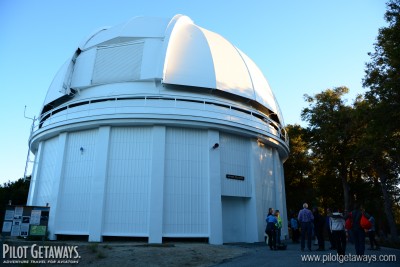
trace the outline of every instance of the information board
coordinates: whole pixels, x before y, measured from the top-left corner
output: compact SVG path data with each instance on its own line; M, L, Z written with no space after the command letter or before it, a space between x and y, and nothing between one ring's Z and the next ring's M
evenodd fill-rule
M4 220L2 227L2 236L19 236L23 237L32 236L46 236L46 233L49 219L50 207L34 206L7 206L6 208Z

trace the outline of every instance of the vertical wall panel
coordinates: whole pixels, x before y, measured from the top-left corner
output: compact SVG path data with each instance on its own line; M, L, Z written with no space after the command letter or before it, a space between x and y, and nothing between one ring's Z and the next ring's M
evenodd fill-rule
M258 236L259 240L264 240L265 218L270 207L276 209L276 205L275 198L276 194L275 185L275 180L273 177L274 170L273 169L273 152L271 148L261 143L254 142L253 146L252 157L252 168L254 175L255 191L254 195L257 201L256 207L256 211L258 226Z
M222 195L229 196L234 196L251 197L252 191L252 182L250 176L250 142L248 138L240 137L224 133L220 135L220 144L219 148L221 152L221 168L222 190ZM225 178L227 174L239 176L243 176L245 180L238 180Z
M209 243L212 244L219 245L223 244L223 217L222 213L221 190L221 182L220 173L221 169L220 164L220 149L209 149L208 155L209 155L208 159L209 191ZM214 147L216 143L219 144L220 142L220 134L218 131L209 129L208 132L208 148Z
M103 235L130 236L148 236L149 201L149 189L151 173L151 156L152 128L148 127L118 127L111 130L109 153L104 216Z
M263 210L265 213L269 208L272 207L276 210L276 203L275 201L276 191L274 175L273 156L273 149L269 147L263 147L260 147L259 156L259 164L260 175L259 186L261 189L261 196L259 196L261 199L261 203L264 203Z
M58 153L57 149L58 145L58 136L48 140L44 142L43 153L40 162L40 170L36 178L37 193L37 197L32 204L40 206L46 206L46 204L51 202L52 193L51 191L53 183L53 179L55 170L56 161Z
M95 165L96 138L98 133L97 129L88 131L74 132L69 134L66 147L63 176L61 178L60 196L57 215L58 214L56 230L56 234L88 234L88 229L91 187L93 176L93 172ZM80 150L82 146L83 151Z
M272 149L273 165L274 165L273 170L273 175L275 182L275 193L276 209L279 209L282 218L287 218L286 205L285 187L283 169L283 164L281 160L280 159L278 151L276 149ZM288 236L287 227L287 221L283 219L282 234L282 238L285 238L285 235Z
M209 189L208 185L208 157L209 149L207 139L207 131L187 129L168 128L166 132L166 153L164 191L164 236L208 236L208 216L209 212L208 203L208 193Z
M29 187L29 192L27 201L27 205L29 206L33 206L36 201L38 188L39 184L36 182L38 182L37 178L39 177L40 171L40 167L41 161L43 157L43 150L45 141L44 143L43 141L39 143L34 159L33 167L31 175L31 179Z

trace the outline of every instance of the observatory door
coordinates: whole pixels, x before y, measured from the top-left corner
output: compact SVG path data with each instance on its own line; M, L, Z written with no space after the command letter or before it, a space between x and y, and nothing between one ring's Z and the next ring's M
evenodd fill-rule
M222 221L223 243L236 242L247 242L251 240L248 231L251 231L250 223L252 220L248 217L252 215L250 201L253 195L252 189L253 185L252 183L250 155L251 155L251 141L247 138L226 133L220 133L220 140L221 180Z
M223 232L223 243L245 242L247 238L246 230L247 220L246 212L246 208L247 198L239 197L234 197L222 196L222 210Z

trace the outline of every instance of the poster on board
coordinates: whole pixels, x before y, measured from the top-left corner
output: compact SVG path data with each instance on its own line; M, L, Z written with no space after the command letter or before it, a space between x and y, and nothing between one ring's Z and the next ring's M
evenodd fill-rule
M23 214L23 207L21 206L17 206L16 208L15 206L14 219L21 219Z
M4 221L3 223L2 232L11 232L12 225L12 221Z
M40 224L41 214L41 210L32 210L31 213L30 220L30 224L33 225L38 225Z
M5 216L4 220L8 220L9 221L14 219L14 212L16 211L12 210L6 210L5 212Z
M29 232L29 223L22 223L20 226L20 236L24 237L28 236Z
M12 225L11 232L11 236L19 236L20 234L20 225Z
M47 227L46 226L38 225L31 225L29 235L34 236L44 236L46 235L46 231Z

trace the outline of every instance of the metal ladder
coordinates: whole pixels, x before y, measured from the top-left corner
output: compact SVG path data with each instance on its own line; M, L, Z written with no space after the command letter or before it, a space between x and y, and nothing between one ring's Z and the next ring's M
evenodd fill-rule
M30 160L30 148L29 139L28 142L28 151L27 153L25 167L23 179L24 179L24 183L26 180L30 180L30 178L28 179L26 175L28 167L28 164L32 162L34 162ZM36 122L36 117L34 116L33 118L29 117L26 116L26 104L25 106L24 112L24 116L27 120L28 119L32 120L32 123L30 131L29 138L31 137L33 132L34 126L35 120Z

